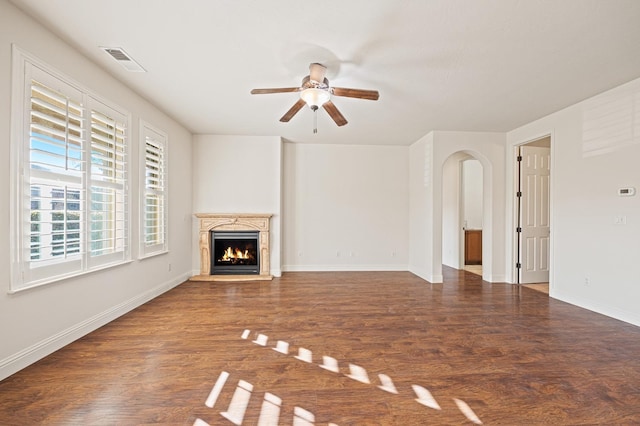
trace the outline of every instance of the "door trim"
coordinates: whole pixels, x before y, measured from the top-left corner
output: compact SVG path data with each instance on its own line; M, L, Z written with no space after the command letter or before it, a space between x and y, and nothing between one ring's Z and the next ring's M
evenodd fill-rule
M510 282L520 285L519 280L519 272L516 266L519 256L519 244L516 229L518 222L519 209L516 193L518 189L519 173L517 160L519 148L524 145L531 144L549 137L550 143L550 174L549 207L550 228L549 239L549 293L551 296L553 291L554 261L554 208L554 198L555 140L555 135L553 129L545 132L541 132L534 137L520 142L514 142L510 145L511 153L511 161L512 179L508 198L512 204L511 207L511 222L507 231L507 235L510 235L511 247L507 269L511 271L511 277Z

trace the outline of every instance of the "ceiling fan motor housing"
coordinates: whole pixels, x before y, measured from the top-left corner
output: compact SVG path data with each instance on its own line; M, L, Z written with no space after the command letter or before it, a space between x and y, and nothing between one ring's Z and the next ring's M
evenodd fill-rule
M307 76L303 78L301 86L304 90L306 88L310 88L329 89L329 82L327 78L324 78L322 82L314 81L316 80L311 79L310 75L307 75Z

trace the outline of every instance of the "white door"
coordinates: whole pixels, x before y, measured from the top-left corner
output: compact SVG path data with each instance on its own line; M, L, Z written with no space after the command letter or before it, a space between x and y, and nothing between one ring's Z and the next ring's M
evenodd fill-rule
M520 182L519 253L519 284L549 282L550 214L549 208L550 170L550 148L544 147L522 146L520 150Z

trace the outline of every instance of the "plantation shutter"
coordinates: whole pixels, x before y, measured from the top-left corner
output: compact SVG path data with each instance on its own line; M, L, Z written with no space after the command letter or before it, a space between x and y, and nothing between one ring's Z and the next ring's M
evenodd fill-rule
M141 248L141 255L146 256L167 251L167 215L166 208L167 204L166 177L166 136L152 129L147 125L143 123L144 153L144 198L142 208L141 226L143 233Z
M82 269L84 249L83 238L84 192L83 181L84 158L83 154L84 124L83 95L75 88L56 79L37 67L28 66L25 75L27 90L26 109L28 142L24 148L25 167L23 168L22 205L29 208L23 209L21 255L23 260L21 282L38 282L53 275L66 275Z
M14 78L24 88L12 111L12 121L15 125L12 140L16 166L15 209L11 215L12 243L15 249L11 265L11 290L15 291L44 284L126 261L130 258L127 127L129 116L102 102L33 59L17 54L15 60L20 62L21 67L15 67Z
M89 245L90 265L94 266L117 261L125 259L128 254L128 223L127 167L126 132L126 117L109 107L92 99L91 105L90 144L90 157L91 161L90 174Z

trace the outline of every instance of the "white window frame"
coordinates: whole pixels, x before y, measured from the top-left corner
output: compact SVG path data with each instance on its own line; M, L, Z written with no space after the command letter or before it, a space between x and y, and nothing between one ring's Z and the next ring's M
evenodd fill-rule
M139 209L140 213L139 222L140 238L139 257L141 259L169 252L168 220L168 138L165 132L140 119L140 167L139 185L140 201ZM152 198L156 200L156 222L152 225L153 229L149 226L149 209L154 207L147 201ZM148 180L148 172L154 174L154 179ZM146 151L149 145L154 153ZM149 164L149 160L156 164Z
M10 223L11 280L9 294L121 264L131 261L129 184L130 177L129 144L130 114L114 104L105 100L40 60L13 45L12 95L11 114L11 200ZM52 91L53 95L71 98L78 102L81 112L79 146L80 157L74 160L74 169L62 168L56 172L50 172L53 163L45 163L45 167L32 167L31 155L34 151L32 142L39 138L31 134L32 81L37 81ZM103 173L97 175L92 158L96 145L92 131L97 130L91 117L94 111L113 119L122 141L115 155L121 160L116 179L106 179ZM33 205L32 185L38 194L46 184L50 188L36 198L37 210L50 199L50 204L63 203L63 217L65 233L73 233L73 237L63 236L75 241L79 234L79 248L68 255L65 246L64 255L54 254L52 249L46 254L41 256L39 250L55 238L44 232L39 219L49 213L38 212L38 222L32 221ZM110 242L114 248L107 254L91 253L92 243L91 225L92 189L107 186L115 194L109 228ZM35 228L38 232L36 256L32 254L32 232ZM74 222L79 215L78 232L68 230L68 223ZM69 203L74 203L73 209L78 208L79 214L69 219ZM57 200L62 189L72 194L71 198L67 194L61 202ZM68 151L69 142L64 143L63 138L57 146ZM43 223L47 226L55 221L52 213L50 221ZM44 150L45 154L50 155L52 151ZM103 166L103 171L109 166Z

